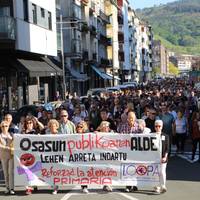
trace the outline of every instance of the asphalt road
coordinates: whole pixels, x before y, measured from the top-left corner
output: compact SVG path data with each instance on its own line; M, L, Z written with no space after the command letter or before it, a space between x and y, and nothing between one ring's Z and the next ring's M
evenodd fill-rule
M160 195L156 194L152 191L148 190L140 190L134 193L125 193L123 190L124 188L115 187L112 193L107 193L103 192L101 188L92 189L94 188L89 189L90 193L86 194L81 193L79 186L73 188L69 187L62 188L57 195L52 195L50 188L41 188L35 193L29 196L25 195L24 188L16 188L16 196L5 196L3 191L5 190L3 186L0 187L0 200L52 200L79 200L77 199L86 200L94 200L92 199L98 200L102 199L111 200L148 200L152 199L159 200L159 199L166 200L196 200L200 198L200 162L194 162L194 163L190 161L189 156L192 156L185 154L187 155L181 155L172 157L169 162L167 170L167 187L168 189L166 193Z

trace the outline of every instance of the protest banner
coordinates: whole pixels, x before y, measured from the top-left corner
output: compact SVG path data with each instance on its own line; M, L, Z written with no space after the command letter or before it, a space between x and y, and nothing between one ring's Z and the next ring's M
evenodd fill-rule
M14 146L15 150L14 157L15 167L14 171L15 177L15 186L23 186L32 185L36 186L51 185L107 185L126 185L149 186L154 186L159 184L161 152L161 141L159 136L155 134L128 134L106 133L87 133L89 134L51 135L26 135L14 134Z

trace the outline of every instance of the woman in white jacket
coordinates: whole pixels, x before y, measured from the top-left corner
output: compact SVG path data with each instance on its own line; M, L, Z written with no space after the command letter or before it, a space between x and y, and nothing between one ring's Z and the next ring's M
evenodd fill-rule
M0 125L1 130L0 139L0 158L2 165L5 181L6 191L5 189L5 194L9 194L13 195L15 194L14 189L14 168L13 149L13 138L9 132L8 133L9 127L9 123L6 121L2 121Z

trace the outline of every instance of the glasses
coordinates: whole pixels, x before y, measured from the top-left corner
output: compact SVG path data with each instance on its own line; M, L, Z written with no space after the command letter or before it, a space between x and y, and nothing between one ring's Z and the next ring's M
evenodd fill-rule
M67 115L61 115L61 117L67 117Z
M152 115L156 115L156 113L151 113Z
M156 124L155 128L159 127L159 128L163 126L157 125Z
M83 128L83 126L77 126L77 128Z
M5 127L9 127L7 125L3 125L0 127L4 128Z

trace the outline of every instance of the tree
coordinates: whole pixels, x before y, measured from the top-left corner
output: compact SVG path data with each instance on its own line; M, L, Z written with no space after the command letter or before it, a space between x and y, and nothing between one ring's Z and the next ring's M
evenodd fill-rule
M156 76L157 74L161 74L161 69L158 65L158 67L153 67L152 72L153 72L153 76Z
M169 65L169 73L174 75L178 75L179 74L179 70L174 64L170 62Z

